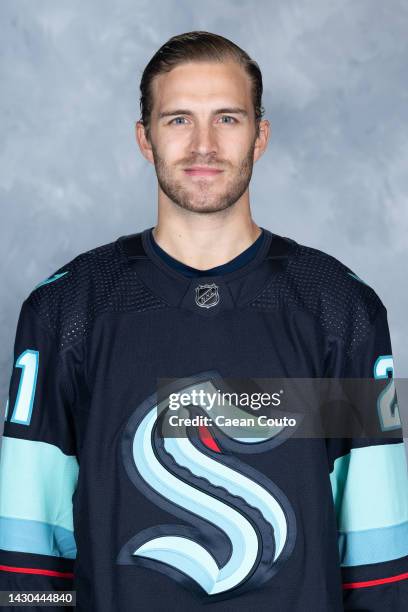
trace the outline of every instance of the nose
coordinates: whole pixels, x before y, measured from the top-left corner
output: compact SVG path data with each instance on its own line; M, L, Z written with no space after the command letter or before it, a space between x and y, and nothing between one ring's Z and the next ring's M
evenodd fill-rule
M212 125L196 125L193 131L191 145L191 154L196 155L205 156L216 153L218 148L215 130Z

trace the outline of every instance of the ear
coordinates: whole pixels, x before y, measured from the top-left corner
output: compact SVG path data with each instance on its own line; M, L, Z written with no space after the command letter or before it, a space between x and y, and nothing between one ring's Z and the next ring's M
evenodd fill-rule
M256 139L254 149L254 162L258 160L262 155L266 149L269 141L271 131L270 122L266 119L260 121L259 126L259 134Z
M154 159L153 157L151 144L146 135L146 129L141 120L138 120L135 125L135 131L136 139L142 154L148 161L154 164Z

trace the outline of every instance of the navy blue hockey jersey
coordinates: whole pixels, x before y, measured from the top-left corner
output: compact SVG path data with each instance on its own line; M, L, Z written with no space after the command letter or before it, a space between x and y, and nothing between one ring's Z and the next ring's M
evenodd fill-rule
M402 612L408 610L408 476L402 437L342 438L298 438L282 429L271 438L229 437L216 425L189 427L186 437L160 437L158 379L171 379L180 392L187 378L194 388L221 378L387 378L394 372L386 308L376 293L335 257L264 230L261 244L253 260L228 274L188 278L168 264L154 251L150 228L83 253L38 285L23 302L17 328L1 452L0 477L0 590L77 590L77 611L107 612L187 610L295 612L385 611ZM373 405L381 429L401 427L393 389L392 401Z

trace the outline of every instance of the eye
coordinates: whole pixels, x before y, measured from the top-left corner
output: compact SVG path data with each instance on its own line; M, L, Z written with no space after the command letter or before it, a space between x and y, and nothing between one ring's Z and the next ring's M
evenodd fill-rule
M230 116L227 116L225 115L220 118L225 119L232 119L235 124L237 121L234 117Z
M176 117L168 123L171 124L175 121L179 119L184 119L186 118L179 116L181 117ZM181 125L183 124L178 124Z
M231 121L221 121L221 123L237 123L237 121L234 117L225 115L224 115L220 117L222 120L226 119L233 120ZM169 124L173 124L177 121L180 120L184 121L185 119L185 117L179 116L180 117L176 117L170 121L169 120ZM176 125L183 125L183 123L176 123Z

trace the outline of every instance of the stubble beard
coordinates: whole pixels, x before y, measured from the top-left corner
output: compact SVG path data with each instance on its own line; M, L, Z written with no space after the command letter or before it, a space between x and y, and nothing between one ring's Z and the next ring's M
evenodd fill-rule
M174 204L186 210L199 213L214 213L227 209L235 204L247 189L252 176L253 166L253 158L255 142L253 143L245 156L227 181L222 175L213 179L193 180L188 187L186 183L190 180L187 175L185 183L175 178L173 170L158 153L156 148L152 145L152 150L157 178L161 189ZM188 165L211 164L210 160L205 161L195 161ZM221 190L217 185L217 181L223 181L223 186Z

